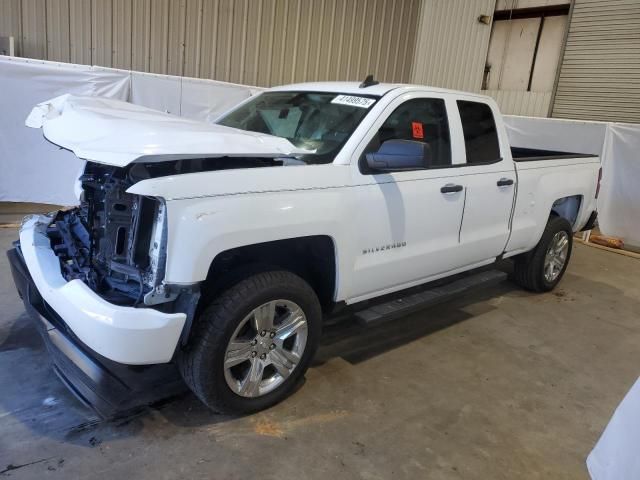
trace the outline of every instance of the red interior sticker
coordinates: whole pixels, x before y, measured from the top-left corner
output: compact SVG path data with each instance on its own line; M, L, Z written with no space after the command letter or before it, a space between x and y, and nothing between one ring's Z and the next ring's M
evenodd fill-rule
M412 130L413 138L418 139L423 139L424 137L423 126L421 122L412 122Z

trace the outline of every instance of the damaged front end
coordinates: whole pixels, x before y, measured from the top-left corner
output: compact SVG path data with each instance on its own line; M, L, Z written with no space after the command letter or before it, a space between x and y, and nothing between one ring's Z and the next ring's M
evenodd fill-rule
M174 302L181 293L188 293L193 305L194 288L175 288L163 283L166 260L167 228L166 207L162 199L132 194L125 192L131 185L149 176L149 171L137 165L123 168L88 162L83 175L79 179L82 189L80 206L57 213L47 231L53 250L60 260L62 273L67 281L79 279L110 303L127 306L155 305L164 310L160 305Z

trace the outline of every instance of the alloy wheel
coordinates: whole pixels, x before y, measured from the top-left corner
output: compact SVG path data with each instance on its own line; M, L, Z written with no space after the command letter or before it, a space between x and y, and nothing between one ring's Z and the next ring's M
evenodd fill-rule
M544 267L544 276L546 281L550 283L556 280L562 271L566 262L569 245L569 237L567 232L563 230L556 233L550 243L545 256Z
M291 301L281 299L267 302L252 310L240 323L232 335L224 355L224 373L227 384L235 394L245 397L259 397L276 389L290 376L301 360L307 341L308 328L306 316L300 306Z

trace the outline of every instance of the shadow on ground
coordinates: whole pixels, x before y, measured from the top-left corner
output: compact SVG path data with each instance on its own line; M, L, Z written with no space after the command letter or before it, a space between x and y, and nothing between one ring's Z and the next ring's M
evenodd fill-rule
M142 430L147 422L152 423L160 418L163 424L163 439L183 433L183 429L209 427L233 420L237 417L213 414L191 392L130 411L115 419L101 420L77 401L54 376L43 344L26 315L20 315L0 345L0 354L4 373L0 373L0 383L10 386L0 398L2 411L8 412L0 423L18 423L28 427L37 435L53 437L58 441L93 448L100 448L104 440L115 440L134 436ZM362 326L351 316L325 326L321 343L311 368L319 367L335 358L340 358L355 365L473 318L496 309L488 300L502 296L528 298L534 294L522 291L507 281L498 285L469 293L462 297L392 321L374 326ZM567 278L578 290L596 291L612 300L624 294L612 286L569 274ZM569 302L573 299L560 289L551 294L557 301ZM31 400L24 404L25 397Z
M10 369L3 368L4 375L10 374L11 379L0 379L4 385L11 385L0 399L1 408L11 417L9 421L24 424L36 434L91 448L99 447L104 438L118 438L136 435L142 429L146 419L160 415L173 426L190 428L220 424L236 417L213 414L190 392L124 413L116 419L101 420L75 398L53 374L45 346L25 313L15 320L0 346L0 354L3 366L9 365ZM347 317L326 327L312 368L338 357L355 364L384 353L466 320L474 316L464 311L464 307L514 290L509 283L500 285L472 293L462 298L390 322L368 327L359 325L353 317ZM25 404L24 398L32 400Z

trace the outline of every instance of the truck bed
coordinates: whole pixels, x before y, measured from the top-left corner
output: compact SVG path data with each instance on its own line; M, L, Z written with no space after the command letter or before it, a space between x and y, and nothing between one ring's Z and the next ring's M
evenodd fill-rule
M535 161L552 160L570 158L589 158L596 157L599 155L591 154L575 153L547 150L519 147L515 147L511 146L511 152L514 162Z

